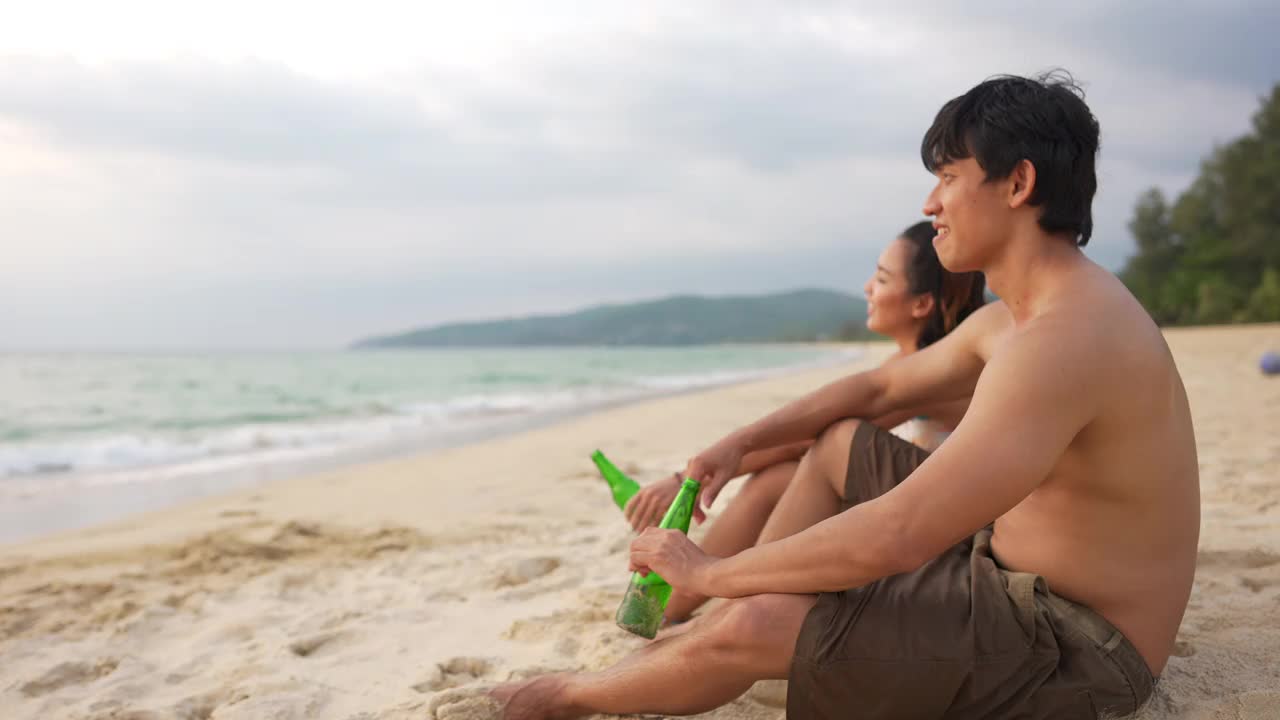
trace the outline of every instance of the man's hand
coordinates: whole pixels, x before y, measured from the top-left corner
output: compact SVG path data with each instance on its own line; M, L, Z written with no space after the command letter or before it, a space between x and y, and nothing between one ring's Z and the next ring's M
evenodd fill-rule
M646 575L650 572L656 572L673 587L706 596L714 596L709 587L708 570L719 559L706 554L683 533L677 530L649 528L631 543L630 570Z
M732 434L719 441L690 460L686 468L685 475L701 482L701 509L709 509L720 492L729 481L738 474L745 450Z
M624 514L635 532L639 532L650 526L657 526L678 493L683 481L677 472L665 478L645 486L630 499L624 509ZM700 523L705 519L705 514L695 506L694 519Z

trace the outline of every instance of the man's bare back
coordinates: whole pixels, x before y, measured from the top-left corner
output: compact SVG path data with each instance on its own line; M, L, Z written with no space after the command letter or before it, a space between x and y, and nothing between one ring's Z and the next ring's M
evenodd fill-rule
M1114 277L1089 263L1063 296L1022 327L1016 327L1006 308L998 306L1003 322L992 322L989 336L978 345L985 361L1017 343L1079 344L1088 348L1090 382L1077 390L1098 400L1102 411L1073 439L1047 477L1027 498L996 520L992 550L1005 567L1042 575L1054 592L1095 609L1125 634L1143 655L1154 674L1160 674L1171 651L1193 581L1199 523L1197 458L1186 394L1161 333Z

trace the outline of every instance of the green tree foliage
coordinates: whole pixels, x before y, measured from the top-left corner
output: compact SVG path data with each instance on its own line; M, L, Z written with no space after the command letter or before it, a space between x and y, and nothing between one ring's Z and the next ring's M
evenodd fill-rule
M1163 324L1248 322L1280 320L1280 84L1275 86L1254 117L1252 132L1216 149L1202 162L1198 178L1170 205L1159 189L1149 189L1138 198L1129 227L1138 248L1119 275L1157 321Z
M1245 309L1245 317L1250 320L1269 322L1280 322L1280 272L1273 268L1269 268L1264 271L1262 281L1250 296L1248 304Z

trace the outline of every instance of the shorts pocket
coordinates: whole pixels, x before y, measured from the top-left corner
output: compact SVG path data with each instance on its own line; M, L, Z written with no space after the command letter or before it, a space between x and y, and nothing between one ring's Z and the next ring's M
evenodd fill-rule
M1077 700L1077 704L1081 713L1081 717L1091 720L1097 720L1099 716L1098 710L1094 701L1092 693L1088 690L1082 690L1078 692Z
M996 566L993 560L975 552L971 566L976 631L979 639L978 651L984 655L1034 650L1040 640L1043 610L1037 603L1036 592L1043 582L1037 574L1005 571Z
M1026 635L1028 646L1034 645L1036 637L1036 622L1038 611L1035 599L1036 585L1040 582L1040 576L1030 573L1001 571L1004 576L1006 584L1006 591L1015 608L1018 622Z

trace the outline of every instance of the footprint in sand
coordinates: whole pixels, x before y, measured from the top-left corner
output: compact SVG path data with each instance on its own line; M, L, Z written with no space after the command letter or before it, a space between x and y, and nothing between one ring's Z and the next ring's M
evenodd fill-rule
M305 658L313 656L320 650L329 646L335 641L345 637L350 633L344 631L334 631L321 633L289 643L288 649L296 656Z
M1198 564L1205 567L1220 567L1254 569L1258 569L1280 564L1280 554L1259 548L1254 548L1249 550L1231 550L1221 551L1201 550L1198 555Z
M561 566L560 558L550 557L532 557L519 559L502 570L494 582L496 588L510 587L522 585L553 572Z
M307 572L293 572L282 574L276 582L276 593L279 598L285 600L299 599L301 593L314 587L320 579L314 570Z
M580 630L588 623L612 623L614 614L611 609L604 607L589 607L572 610L561 610L549 615L517 620L503 633L503 638L524 642L538 642L576 630Z
M1257 593L1274 586L1280 584L1280 580L1272 579L1263 579L1247 577L1241 577L1240 584L1255 593Z
M748 691L747 696L759 704L774 708L785 709L787 701L788 680L762 680L755 683Z
M18 565L0 566L0 581L7 577L19 573L25 569L23 565L17 564Z
M91 715L89 720L166 720L169 716L163 715L157 712L146 710L111 710L104 715Z
M172 708L173 716L187 720L210 720L219 706L223 701L223 697L217 692L185 698Z
M422 693L435 692L473 683L489 674L493 668L492 662L484 658L468 657L457 657L437 665L431 672L427 678L411 686L415 691Z
M581 644L578 638L570 635L563 636L555 643L554 650L557 654L566 657L575 658L581 647Z
M38 697L71 685L85 684L112 673L118 665L118 660L110 657L92 664L85 662L66 662L56 665L39 678L28 682L19 687L19 692L28 697Z
M500 601L506 603L521 603L540 595L576 588L582 584L582 578L578 576L569 576L557 582L545 583L534 583L508 591L499 596Z

